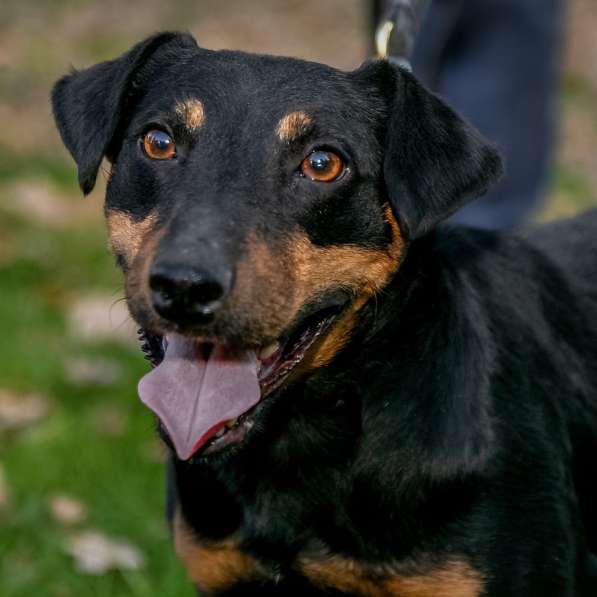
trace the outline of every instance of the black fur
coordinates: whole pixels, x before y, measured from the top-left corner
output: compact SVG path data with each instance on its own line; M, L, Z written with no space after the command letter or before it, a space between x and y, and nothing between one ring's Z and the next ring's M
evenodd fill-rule
M393 98L389 122L384 173L388 193L393 202L404 232L411 238L422 235L470 200L483 195L501 172L501 163L499 157L476 130L456 116L442 101L422 88L410 74L401 71L399 77L394 76L396 88L392 94ZM384 78L391 80L391 75L384 73Z
M142 43L119 59L71 74L57 84L53 98L57 125L78 166L82 190L90 191L103 155L115 163L106 205L140 219L154 209L168 225L157 254L189 254L204 265L214 261L234 271L250 232L257 230L274 246L294 230L304 232L316 247L344 245L382 249L390 240L382 205L389 201L408 244L403 262L387 286L363 307L348 345L330 363L269 397L252 433L238 449L184 462L171 458L168 513L179 507L200 542L232 538L259 563L260 581L248 584L241 580L219 595L342 595L335 587L318 588L297 572L296 562L307 554L335 554L396 575L419 574L453 558L465 560L483 579L482 595L490 597L569 597L597 595L593 551L597 550L597 479L593 465L597 446L597 211L523 235L479 231L436 224L494 183L501 170L498 154L468 125L409 74L382 62L369 63L351 74L296 60L197 49L190 37L164 34ZM316 145L331 148L345 156L351 172L338 182L319 187L295 176L298 162ZM152 164L139 151L139 135L156 123L173 132L181 151L177 162ZM206 104L206 129L188 139L170 118L174 100L196 95ZM273 129L279 118L295 109L313 115L317 127L297 144L277 145ZM225 342L238 343L253 329L252 314L229 310L208 331ZM154 334L145 309L132 306L135 317ZM329 289L349 302L341 288Z
M138 44L117 60L104 62L83 71L75 71L58 82L53 89L52 98L54 113L63 142L71 153L79 168L79 183L84 193L88 194L94 187L98 170L104 156L113 159L117 152L115 145L118 131L122 129L128 113L126 108L135 88L135 75L156 50L165 46L174 46L174 51L187 47L196 47L194 39L188 35L174 34L158 34Z

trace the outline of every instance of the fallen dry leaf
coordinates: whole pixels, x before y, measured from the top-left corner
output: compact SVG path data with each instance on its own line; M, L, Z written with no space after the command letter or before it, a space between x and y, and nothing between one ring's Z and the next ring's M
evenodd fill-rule
M87 574L98 575L114 569L137 570L145 566L145 558L138 548L125 541L111 538L98 531L87 531L71 537L66 547L66 552L75 559L75 564L78 570Z
M123 435L126 431L128 420L127 416L122 409L111 404L101 404L95 408L92 414L93 425L98 432L104 435L119 437Z
M84 521L87 517L87 508L82 502L68 495L56 495L50 498L49 503L50 512L55 520L60 523L66 525L76 524Z
M28 394L20 395L9 390L0 389L0 430L13 429L18 429L30 426L46 416L49 411L49 402L47 398L38 394Z
M9 192L12 198L9 207L38 224L48 227L61 227L71 224L75 224L85 221L99 221L101 216L101 209L92 202L80 201L79 197L74 197L66 195L58 189L50 181L33 179L25 181L18 181Z
M95 294L81 297L72 304L69 311L70 323L70 331L73 336L86 340L97 341L116 341L128 344L137 344L136 326L130 316L124 302L110 295Z
M140 452L142 457L150 461L162 464L166 462L168 458L168 451L165 445L161 440L156 438L144 443L140 448Z
M82 357L80 358L70 359L65 362L65 370L67 378L72 384L83 385L109 386L114 384L121 380L123 373L122 367L117 363L107 359Z

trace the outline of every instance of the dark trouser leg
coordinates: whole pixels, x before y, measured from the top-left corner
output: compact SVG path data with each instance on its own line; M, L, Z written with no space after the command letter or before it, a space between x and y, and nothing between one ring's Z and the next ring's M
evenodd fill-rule
M557 97L558 61L563 21L562 0L434 0L418 38L413 59L414 73L425 83L440 94L458 111L499 147L506 159L506 175L500 184L485 197L473 203L454 216L453 220L483 227L498 228L517 226L529 217L542 198L546 188L553 147Z

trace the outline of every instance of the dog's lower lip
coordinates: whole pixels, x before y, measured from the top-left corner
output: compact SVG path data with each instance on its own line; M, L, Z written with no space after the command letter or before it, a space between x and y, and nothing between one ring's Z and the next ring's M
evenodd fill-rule
M266 400L272 393L283 385L297 365L302 361L313 344L328 328L342 310L341 308L328 308L319 311L305 318L290 332L278 340L267 344L257 351L260 363L258 378L261 389L261 398L259 403L233 421L229 421L210 439L199 449L195 456L206 456L220 451L229 446L240 444L254 425L254 420ZM142 344L142 349L153 366L159 365L167 347L167 339L141 330L139 334ZM159 430L166 443L171 444L166 430L160 421Z
M240 444L245 438L254 425L255 420L267 399L273 392L283 385L293 370L303 359L308 351L315 342L330 325L338 313L319 319L313 324L302 329L289 337L285 343L277 342L278 346L276 352L268 355L268 359L261 364L261 368L258 376L262 393L259 403L232 422L228 422L222 431L207 442L200 452L205 456L218 452L230 446Z

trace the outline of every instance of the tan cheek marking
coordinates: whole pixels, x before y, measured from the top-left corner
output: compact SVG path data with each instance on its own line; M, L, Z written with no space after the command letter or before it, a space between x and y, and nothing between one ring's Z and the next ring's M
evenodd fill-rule
M366 302L365 298L359 298L343 316L334 324L332 328L324 337L321 342L317 343L297 369L298 372L319 368L331 362L333 359L349 341L351 334L358 321L358 311L363 307Z
M306 235L295 235L290 245L291 256L298 292L297 300L301 304L313 295L334 285L339 285L354 291L357 296L366 295L367 299L386 285L390 278L397 269L404 250L404 242L397 223L388 207L385 211L386 218L392 229L392 241L383 249L371 249L352 245L321 247L312 244Z
M405 244L398 225L388 205L384 208L386 219L392 229L392 240L384 250L352 247L340 247L322 248L310 246L304 251L305 238L302 240L304 253L300 257L298 283L302 288L301 304L311 296L335 284L346 287L354 292L355 300L345 314L337 321L333 327L313 349L303 363L301 369L317 368L329 363L348 341L358 319L358 313L368 300L385 286L398 268L404 252Z
M349 246L318 247L312 244L305 234L293 234L282 246L272 247L255 235L249 237L244 257L239 262L237 271L236 296L232 297L236 305L249 310L262 327L259 331L263 337L274 339L289 325L301 307L317 294L332 286L340 286L349 290L355 297L352 306L310 353L296 373L320 366L330 361L348 340L357 318L357 313L372 295L383 288L397 268L404 251L404 243L399 228L388 207L385 211L387 220L392 230L392 241L383 249L371 249Z
M123 256L129 265L135 260L141 249L145 240L154 227L157 219L156 213L152 212L142 220L136 220L124 212L117 210L108 210L106 215L109 235L109 242L112 252Z
M480 574L464 561L454 559L423 574L399 574L386 570L371 571L357 561L333 556L327 560L309 561L302 562L301 570L313 584L323 588L332 588L361 597L478 597L483 591L483 580Z
M146 305L151 305L150 290L148 282L149 278L149 272L155 256L160 240L165 231L159 231L149 236L143 246L134 259L131 269L126 281L127 287L134 287L135 291L133 295L134 300L145 301Z
M236 281L231 299L237 312L250 313L255 339L247 338L248 343L253 340L260 344L265 339L274 340L289 323L293 315L292 285L289 280L290 268L287 257L283 251L277 251L253 233L247 240L245 250L237 266Z
M276 134L281 141L288 142L295 140L307 132L312 123L312 117L301 111L296 111L285 115L278 123L276 130Z
M145 327L158 329L160 322L153 310L150 289L148 282L150 269L160 242L167 230L163 227L152 227L144 236L141 246L131 261L127 262L129 266L125 272L125 293L130 310L133 316L138 315L143 317Z
M209 594L224 591L239 582L249 582L259 578L256 563L251 557L241 552L231 540L215 543L199 543L186 524L179 510L175 515L173 529L175 550L178 557L182 562L190 577L200 590Z
M183 122L186 128L190 131L195 131L202 126L205 120L205 112L203 103L196 99L189 99L184 101L178 102L175 109L176 113Z

